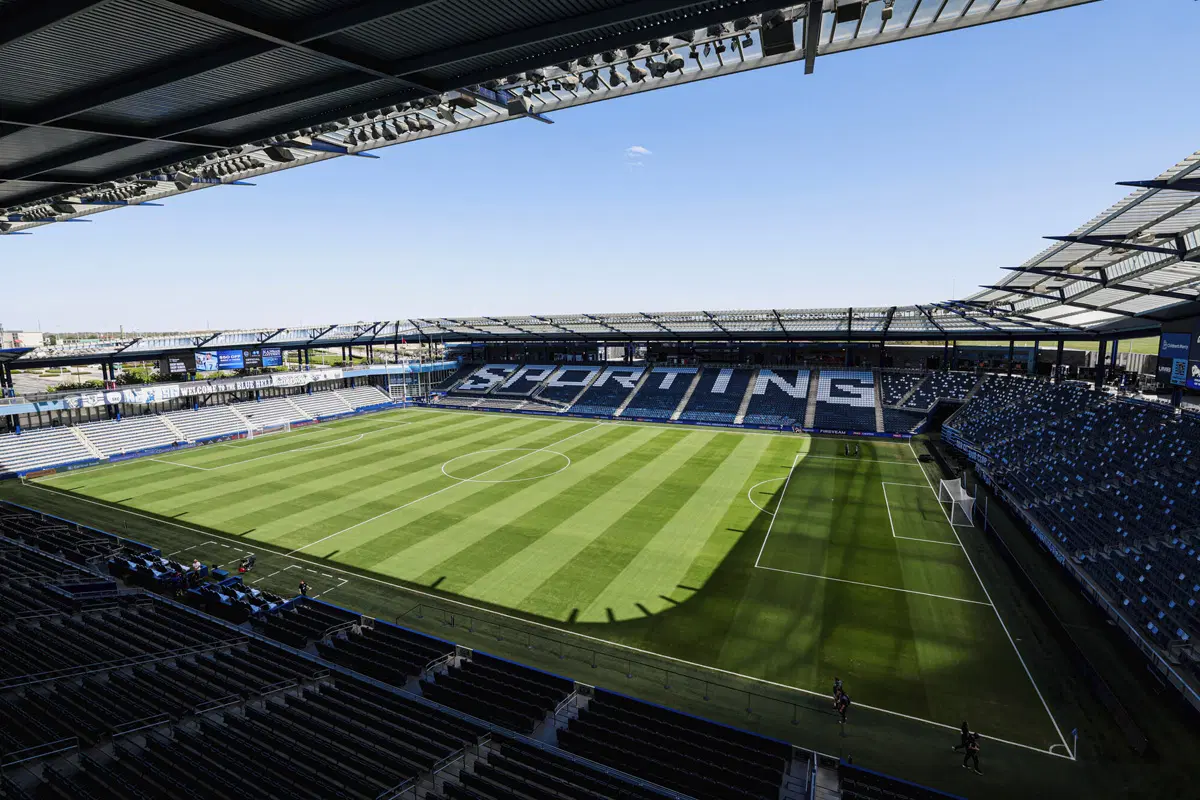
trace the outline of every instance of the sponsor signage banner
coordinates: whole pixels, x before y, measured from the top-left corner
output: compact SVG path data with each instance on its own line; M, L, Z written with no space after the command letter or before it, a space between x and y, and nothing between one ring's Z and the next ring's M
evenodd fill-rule
M1182 385L1189 384L1189 358L1194 361L1200 357L1198 349L1193 343L1193 336L1186 333L1162 333L1161 338L1158 365L1158 381L1165 385Z
M235 350L222 350L216 351L218 370L235 370L244 368L245 364L244 359L244 351L239 349Z
M261 353L261 367L277 367L283 365L282 349L278 348L262 348Z

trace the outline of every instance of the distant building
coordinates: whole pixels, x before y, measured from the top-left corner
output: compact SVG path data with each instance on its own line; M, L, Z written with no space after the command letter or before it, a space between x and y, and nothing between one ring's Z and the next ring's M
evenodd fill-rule
M42 332L31 332L0 330L0 349L27 347L38 347L44 345L44 336Z

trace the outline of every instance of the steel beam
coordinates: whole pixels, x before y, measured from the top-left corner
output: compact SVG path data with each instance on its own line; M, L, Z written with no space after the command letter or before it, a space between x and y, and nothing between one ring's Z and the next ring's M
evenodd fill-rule
M1117 185L1141 188L1190 192L1200 192L1200 178L1181 178L1176 180L1164 179L1118 182Z
M805 40L804 52L805 58L805 74L812 74L815 69L815 61L818 53L823 14L823 0L809 0L804 26Z

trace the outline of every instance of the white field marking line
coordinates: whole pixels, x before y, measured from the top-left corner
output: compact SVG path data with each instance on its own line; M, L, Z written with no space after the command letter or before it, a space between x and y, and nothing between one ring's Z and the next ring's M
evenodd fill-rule
M799 459L799 451L794 456L793 462L786 477L776 505L776 513L777 513L786 494L787 489L790 483L790 479L794 472ZM772 518L756 559L754 566L757 568L772 530L776 515L772 513Z
M980 585L1000 624L1028 678L1060 738L1061 743L1069 755L1070 760L1076 760L1076 756L1071 750L1040 689L1036 683L1001 615L991 600L990 595L970 556L960 538L957 529L946 513L947 520L953 533ZM922 465L922 472L931 491L937 496L937 492ZM912 449L911 439L909 445Z
M991 606L990 602L967 599L882 585L861 582L809 573L764 566L759 566L755 568L776 572L807 577L815 579L824 580L878 589L924 596L939 599L986 606Z
M533 476L526 478L486 481L479 480L478 476L471 478L459 478L446 470L446 465L470 456L495 452L516 452L530 450L532 448L494 448L480 450L458 456L448 460L441 465L441 471L446 477L463 482L472 482L484 484L491 484L525 482L546 478L558 474L572 466L572 460L566 455L554 450L543 450L563 458L568 462L556 471L542 475Z
M330 588L321 593L315 594L312 599L316 599L325 594L327 594L335 589L340 588L350 581L346 579L337 579L341 582L336 586Z
M919 466L919 464L906 461L898 461L882 459L869 459L841 456L835 456L813 455L809 454L806 458L844 461L848 462L867 463L876 463L891 464L899 466Z
M926 542L931 543L952 546L962 546L953 542L949 542L918 537L914 537L900 536L896 534L886 487L892 485L914 487L925 489L925 485L892 483L884 481L882 484L886 507L893 537L897 539Z
M774 517L775 512L769 511L756 503L752 496L753 491L758 487L766 483L783 480L786 481L786 476L766 479L757 483L748 489L747 493L747 497L750 503L760 510ZM777 501L777 509L779 504Z
M506 619L519 623L607 646L651 656L679 664L743 679L766 686L795 692L828 700L828 693L805 689L670 656L504 613L487 609L445 596L437 595L387 580L331 566L289 554L271 553L340 573L439 602ZM52 494L66 495L77 502L95 505L202 535L222 536L171 521L158 519L142 513L84 498L77 497L61 490L32 483L31 487ZM959 731L960 726L938 722L855 701L855 706L952 731ZM1074 759L1045 749L992 736L981 734L983 738L1038 753L1070 760ZM302 565L296 564L283 569L303 569Z
M288 552L289 556L325 541L387 516L398 511L447 491L458 486L472 481L447 476L456 482L447 486L365 520L333 533ZM597 424L550 444L498 465L475 476L473 480L503 467L508 466L532 455L558 445L575 437L594 430L601 426Z

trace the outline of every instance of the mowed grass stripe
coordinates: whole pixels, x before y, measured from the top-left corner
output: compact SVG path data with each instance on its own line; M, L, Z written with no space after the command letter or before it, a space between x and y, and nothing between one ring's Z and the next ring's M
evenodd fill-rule
M455 555L500 529L522 518L546 500L585 480L624 454L634 452L649 439L639 435L627 435L617 444L600 449L575 461L569 470L533 483L491 487L490 491L477 493L471 498L447 511L458 516L457 520L443 527L433 536L423 537L382 561L376 568L383 572L417 578L447 562ZM600 439L613 432L610 426L602 432L598 431L589 435ZM669 436L671 432L651 432Z
M655 454L644 447L609 467L605 476L595 476L580 486L584 492L565 490L552 498L555 504L575 511L555 526L538 514L540 507L531 512L532 520L517 520L535 525L544 532L526 547L506 558L461 591L468 596L482 598L519 608L528 597L536 592L541 583L568 563L603 533L647 500L648 496L714 438L714 434L691 432L680 437ZM493 549L470 554L490 566L496 565L498 556ZM486 548L489 543L485 540L479 544ZM487 560L487 552L495 554ZM605 485L597 486L605 478Z
M108 467L99 467L95 472L83 473L81 483L63 481L55 484L57 488L71 490L86 489L90 495L109 496L134 488L147 492L160 491L166 496L174 497L178 487L201 486L208 487L220 485L230 478L238 478L238 470L233 467L209 473L184 468L146 459L139 459ZM259 463L249 471L260 475L275 472L290 463L318 462L322 460L308 450ZM264 454L279 451L278 442L294 441L299 434L283 434L270 443L263 442L255 447L240 448L235 455L239 461L255 456L261 447ZM442 435L438 425L417 424L397 429L395 438L406 438L423 434ZM172 460L176 460L218 447L209 445L187 453L172 454ZM145 486L145 478L151 475L156 479L152 485ZM327 453L323 458L335 458L340 454ZM370 442L367 447L379 446L380 442ZM305 443L315 443L315 439L302 439ZM385 442L393 437L376 437ZM313 463L313 469L320 469L320 463ZM362 449L362 443L352 450L358 451ZM352 433L354 428L347 426Z
M342 559L349 563L378 571L382 563L406 547L425 538L436 536L444 529L475 513L478 509L488 507L514 490L511 484L485 484L468 500L462 495L454 495L457 501L437 507L429 506L423 515L403 515L386 526L373 526L369 535L359 536L358 531L339 538L342 542ZM571 458L582 463L590 455L618 443L633 433L630 428L607 427L572 440Z
M768 440L722 433L716 437L713 450L694 459L691 472L707 474L702 483L698 480L686 489L682 480L679 495L685 499L666 523L656 529L654 534L630 563L617 574L580 617L591 620L610 607L619 618L645 612L636 606L639 602L653 613L672 606L659 596L671 591L680 581L744 485L746 473L752 471L767 448Z
M268 467L249 466L211 473L180 470L161 464L163 488L117 485L104 494L111 499L132 495L126 502L137 507L169 514L176 509L187 508L189 521L239 534L262 525L255 538L270 539L269 529L284 532L296 527L295 515L302 515L302 525L316 525L318 530L328 532L321 523L345 510L362 520L362 494L377 495L380 472L390 469L399 477L411 473L415 454L426 454L431 468L428 478L446 481L438 468L456 442L471 450L505 432L526 431L535 436L541 432L537 424L488 424L488 419L478 423L429 429L359 446L345 453L324 453L322 458L306 452L282 456Z
M677 510L703 479L714 460L723 457L733 447L710 431L703 448L684 463L678 465L636 506L628 509L566 564L541 582L536 593L526 599L525 608L536 613L576 622L608 620L606 613L598 620L586 620L582 613L607 586L616 574L637 557L649 539Z
M452 442L468 439L489 440L498 435L494 426L454 426L448 429L430 428L410 432L406 427L396 437L385 437L346 451L308 452L281 456L268 466L253 464L212 473L186 473L190 488L179 501L212 506L211 512L218 520L237 516L240 502L253 510L277 512L271 505L298 499L304 504L346 495L371 486L358 483L391 466L400 466L410 461L407 455L416 452L442 453ZM503 433L517 433L534 427L504 427ZM293 505L286 507L285 513L300 510ZM178 487L170 486L171 492L178 492ZM321 493L319 497L312 495L314 489ZM164 499L162 494L149 500Z
M456 441L433 445L416 452L399 451L387 459L387 463L365 463L347 472L357 473L354 491L326 488L316 489L324 494L324 500L315 506L316 515L294 512L279 521L287 529L274 539L275 543L290 548L299 548L338 531L347 531L329 543L332 549L347 550L376 535L394 529L397 518L390 514L393 510L424 497L431 497L404 510L399 519L418 518L439 507L443 496L433 494L451 486L481 487L485 484L462 484L443 474L441 467L448 460L492 445L486 431ZM504 447L540 448L588 429L588 425L514 427L508 432L519 431L502 442ZM456 489L446 493L459 497L472 489ZM318 549L309 552L314 555L328 555L328 551Z
M497 528L435 568L417 578L426 584L445 577L438 587L450 591L461 591L502 562L520 552L562 521L570 517L592 497L598 496L627 475L636 465L653 458L680 439L665 431L641 432L629 426L611 426L602 437L589 435L586 442L571 452L573 462L569 471L583 470L575 474L561 476L573 481L558 491L546 491L540 503L521 516ZM471 515L485 512L504 494L497 492L477 495L469 505L447 510L459 516L446 524L453 524Z

